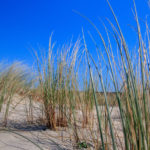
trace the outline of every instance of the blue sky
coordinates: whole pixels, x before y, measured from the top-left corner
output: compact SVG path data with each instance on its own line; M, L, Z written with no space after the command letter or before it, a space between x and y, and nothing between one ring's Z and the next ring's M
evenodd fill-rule
M53 40L60 44L70 40L73 36L74 41L81 33L81 28L83 27L86 33L89 29L94 35L95 33L89 23L81 17L73 12L73 9L78 11L86 16L92 20L98 27L103 35L103 29L100 24L99 18L106 22L105 18L109 18L113 23L114 21L112 15L105 0L0 0L0 59L3 60L13 61L16 60L23 60L30 64L33 62L33 57L31 53L32 49L33 48L37 50L41 48L47 49L48 47L49 36L53 30L54 32ZM128 40L128 44L132 47L134 44L134 34L132 34L133 31L129 25L135 26L134 18L132 13L133 5L132 0L109 0L117 16L125 36ZM138 12L140 20L145 20L145 16L150 14L150 9L148 6L148 0L135 0L137 7ZM144 28L142 28L142 29L144 33ZM89 38L87 38L88 43Z

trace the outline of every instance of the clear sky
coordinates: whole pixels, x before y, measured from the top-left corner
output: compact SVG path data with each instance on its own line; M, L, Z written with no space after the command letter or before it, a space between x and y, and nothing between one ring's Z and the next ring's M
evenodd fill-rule
M48 45L49 37L52 31L54 31L54 35L53 40L61 44L69 40L73 37L75 40L81 33L82 26L85 30L85 32L92 29L92 28L87 21L72 11L73 9L78 11L86 16L92 20L99 28L103 34L103 29L101 29L100 22L98 18L101 18L105 23L105 18L109 18L113 23L113 19L107 4L105 0L0 0L0 60L7 60L11 61L16 60L23 60L31 64L33 58L31 54L32 48L39 50L39 47L47 49ZM125 36L128 37L128 44L131 45L133 44L134 36L133 36L131 27L129 25L135 26L134 18L132 13L133 5L132 0L109 0L117 16ZM137 7L138 13L141 20L145 20L145 16L150 14L150 9L148 6L148 0L135 0Z

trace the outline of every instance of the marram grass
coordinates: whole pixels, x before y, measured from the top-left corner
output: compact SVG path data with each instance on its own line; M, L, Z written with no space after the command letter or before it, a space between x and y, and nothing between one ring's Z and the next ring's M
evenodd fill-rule
M30 98L30 111L35 108L32 105L32 101L37 101L33 98L38 96L38 101L43 105L43 109L41 113L44 113L44 117L47 127L52 130L56 130L60 127L67 129L72 129L74 140L79 147L88 147L90 141L95 149L111 149L115 150L119 149L136 150L150 150L150 87L149 89L150 81L149 82L150 74L150 38L149 40L150 31L147 22L146 25L146 40L143 39L135 3L133 0L134 8L138 42L137 49L137 61L132 62L131 51L127 45L127 40L124 36L116 16L108 0L106 0L111 11L115 21L115 25L108 19L109 31L106 25L102 22L107 39L103 37L100 31L92 21L86 17L80 14L84 18L93 26L99 36L100 42L96 43L90 32L90 36L95 46L95 55L97 53L98 63L92 55L91 51L88 47L89 43L86 42L86 38L82 29L82 39L79 39L74 43L65 44L59 48L52 43L52 36L50 37L48 54L40 56L35 51L36 59L36 66L37 74L33 77L22 63L14 63L5 67L2 63L0 66L0 110L2 110L4 104L6 104L6 108L4 116L4 125L7 126L7 120L9 113L9 108L13 100L14 94L19 94ZM116 106L119 110L119 119L121 122L121 133L123 133L123 138L121 139L116 129L112 115L113 110ZM107 86L108 81L113 87L113 95L109 94ZM107 78L104 73L102 68L107 68ZM117 61L114 56L114 52L118 51ZM100 50L99 48L99 43L103 44ZM96 114L97 120L93 118L95 112ZM102 92L98 92L100 88ZM117 45L117 51L115 45ZM103 54L105 51L105 57Z

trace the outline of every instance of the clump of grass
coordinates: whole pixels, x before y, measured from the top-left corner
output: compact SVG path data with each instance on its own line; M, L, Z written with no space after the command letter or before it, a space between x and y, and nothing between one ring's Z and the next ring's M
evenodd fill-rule
M41 63L38 55L36 54L39 79L39 85L41 98L43 102L44 106L44 110L46 118L47 126L51 129L56 130L56 126L67 126L68 122L67 123L67 118L68 114L72 114L68 112L71 111L74 104L74 99L70 98L73 93L73 83L74 77L73 77L75 66L76 61L76 57L77 57L80 44L80 40L76 40L78 41L72 46L72 44L69 44L69 46L65 46L65 45L61 48L57 50L56 59L54 56L53 52L54 46L52 43L52 35L50 38L49 46L49 50L46 58L44 58Z
M16 94L20 94L26 96L27 96L30 91L30 89L32 85L32 78L30 73L29 72L28 68L20 62L16 62L10 65L7 65L3 64L2 67L3 69L0 70L0 112L2 109L5 102L6 106L4 116L4 123L5 127L7 124L7 120L9 113L9 108L11 103L12 103L14 95Z
M146 24L147 30L147 42L144 42L142 36L138 19L135 3L134 1L135 18L137 25L138 49L137 54L138 52L139 66L135 69L138 69L138 77L133 67L133 65L127 44L120 27L119 23L111 6L108 0L106 0L114 17L117 27L116 27L109 21L111 27L113 32L113 37L118 47L119 51L119 61L122 65L118 68L122 70L117 72L116 68L117 60L114 60L112 48L114 50L110 41L110 36L106 27L104 25L108 39L108 41L104 40L104 39L97 27L87 18L82 16L87 19L91 25L95 28L100 38L105 52L108 60L108 62L106 65L109 70L116 96L117 103L119 108L122 125L123 132L124 136L123 141L124 139L124 149L143 149L145 150L150 149L150 125L149 121L150 117L149 106L149 70L149 39L149 30ZM107 116L109 127L109 131L111 135L112 146L114 150L117 149L116 142L115 130L112 123L112 119L110 113L109 104L107 98L107 94L103 80L104 80L104 76L102 76L101 65L100 69L93 58L90 54L87 48L85 41L84 35L83 33L83 37L85 45L86 53L88 61L90 77L93 84L92 88L94 93L95 103L97 110L97 115L99 124L99 128L100 136L102 144L102 149L106 149L106 147L104 138L107 134L102 132L102 120L100 117L97 100L95 88L93 81L91 66L89 59L91 59L97 71L102 89L104 93L105 97L105 103L107 112ZM122 85L123 83L122 89L119 89L120 86L117 80L118 77L122 79ZM120 92L122 92L125 100L121 99Z

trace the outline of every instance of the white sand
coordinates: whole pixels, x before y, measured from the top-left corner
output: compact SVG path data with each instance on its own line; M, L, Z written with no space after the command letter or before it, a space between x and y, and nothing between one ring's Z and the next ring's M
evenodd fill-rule
M46 126L35 123L43 117L41 112L42 108L42 105L38 102L34 102L33 105L34 109L31 111L29 108L29 99L24 98L26 99L21 100L20 101L21 97L17 95L15 95L9 111L8 120L8 127L12 129L15 133L14 133L7 131L0 131L0 150L38 150L39 148L32 143L26 139L20 136L21 135L22 135L41 147L42 149L47 150L68 150L75 149L73 146L73 141L70 141L70 134L69 130L60 129L57 131L51 131L48 129L46 129ZM119 112L117 107L114 107L112 112L111 114L115 130L115 134L119 135L119 137L123 137L120 119ZM4 114L6 106L7 105L4 105L1 113L0 114L0 123L2 127L2 125L4 118ZM34 116L34 124L29 125L29 122L26 122L32 120L31 116ZM86 131L84 132L83 130L82 134L88 134L87 129L82 129ZM120 146L121 144L119 140L118 139L117 142ZM96 130L92 132L96 134L98 134ZM94 149L92 146L90 149ZM94 118L96 119L96 114ZM89 135L85 135L85 137L88 136ZM80 130L79 133L80 135Z

